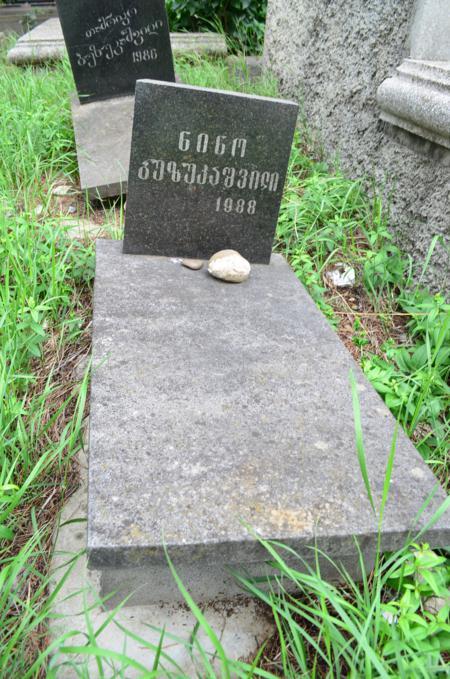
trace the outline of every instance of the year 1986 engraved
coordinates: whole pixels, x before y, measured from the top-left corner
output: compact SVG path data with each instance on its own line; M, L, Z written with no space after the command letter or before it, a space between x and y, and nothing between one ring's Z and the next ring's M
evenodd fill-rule
M145 50L138 51L134 51L132 54L133 63L139 63L149 61L158 60L158 54L157 49L153 48Z

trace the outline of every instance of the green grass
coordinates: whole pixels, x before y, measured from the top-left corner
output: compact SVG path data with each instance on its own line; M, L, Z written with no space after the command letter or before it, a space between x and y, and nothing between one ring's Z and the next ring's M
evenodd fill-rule
M69 97L74 85L68 63L64 63L53 70L28 68L19 73L16 68L2 63L0 81L0 98L1 104L0 127L1 152L0 163L0 195L11 204L18 204L21 209L27 210L29 197L46 199L49 182L58 174L74 175L77 167L73 133L71 122Z
M299 135L291 160L291 165L277 231L277 246L287 257L298 276L332 324L337 325L336 307L324 283L324 271L334 263L344 262L355 268L360 294L368 299L383 325L388 327L387 337L377 354L365 349L364 334L357 314L354 340L364 349L360 353L361 364L367 376L417 446L426 461L432 464L446 486L449 481L450 418L450 305L443 294L431 294L415 283L413 263L400 250L388 229L388 219L376 194L370 201L365 193L362 182L348 180L338 169L331 170L325 163L313 161L304 155ZM407 338L400 347L389 335L389 327L395 315L407 316Z
M76 168L68 98L71 85L67 63L53 71L18 70L2 64L0 68L0 358L0 590L0 657L1 677L23 677L39 653L40 644L46 633L45 624L49 603L46 599L49 546L56 513L76 482L71 469L71 460L81 445L82 420L87 391L87 381L77 385L62 378L64 360L70 362L72 347L78 346L89 313L83 302L86 280L92 277L93 248L77 249L67 241L56 219L38 220L33 207L49 201L49 188L59 174L73 175Z
M87 351L94 255L93 245L69 241L57 215L52 217L50 188L59 178L77 176L69 98L73 85L67 62L53 69L17 69L0 62L0 395L0 677L54 676L54 669L47 670L46 626L51 605L47 590L52 529L65 497L77 486L76 469L72 462L82 444L82 427L87 395L87 379L76 379L74 369L81 351ZM392 313L408 313L408 342L402 347L391 339L380 353L365 350L363 325L356 332L363 369L442 480L448 479L448 381L450 365L449 308L442 295L430 295L412 283L410 262L392 242L380 201L368 199L360 182L353 182L305 151L304 136L299 132L293 152L276 242L331 323L337 325L336 301L323 284L323 273L332 262L344 261L355 267L360 287L389 332ZM316 571L305 572L286 566L283 549L266 544L269 559L274 561L281 581L294 580L300 596L264 591L252 580L245 585L272 608L281 649L281 666L264 669L263 652L254 665L231 661L217 645L223 675L254 676L343 676L341 666L352 666L353 676L439 676L442 669L440 638L446 634L445 622L422 611L426 598L446 585L448 562L424 549L426 565L408 548L377 564L377 569L358 587L347 576L345 587L334 588ZM177 62L177 70L184 83L223 89L238 89L269 96L278 94L271 78L258 83L235 82L223 61L208 62L194 57ZM82 652L96 656L105 676L128 676L123 668L115 675L107 668L112 660L91 634ZM69 639L61 643L53 664L57 665L75 654ZM389 625L381 612L393 611L403 624ZM161 666L170 667L170 659L162 654L155 672L162 674ZM364 447L358 442L359 464L364 475ZM204 654L204 676L216 676ZM197 608L189 601L203 627L212 634ZM131 662L119 654L115 661L131 668ZM420 571L426 582L417 583L414 574ZM46 206L40 217L35 209L38 204ZM189 644L199 647L195 635ZM81 666L78 676L88 676Z
M278 89L275 79L269 75L262 77L255 82L250 79L247 67L243 58L239 59L234 67L230 68L224 59L207 60L194 54L187 57L179 58L176 63L176 72L182 82L189 85L241 92L263 96L278 97ZM235 70L240 72L242 77L236 77Z

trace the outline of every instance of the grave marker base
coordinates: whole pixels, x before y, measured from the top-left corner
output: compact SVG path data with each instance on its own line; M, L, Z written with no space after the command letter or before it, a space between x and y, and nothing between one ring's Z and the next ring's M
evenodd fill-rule
M368 471L376 506L380 506L386 467L396 422L281 256L274 254L270 265L253 265L251 278L239 286L214 280L205 270L192 272L173 259L123 254L121 242L98 241L94 309L93 365L89 452L88 554L91 568L102 572L103 593L117 588L122 596L137 589L139 601L172 600L177 594L166 565L165 544L176 566L200 599L234 594L236 584L224 577L226 564L248 565L251 573L261 568L268 554L248 530L249 525L262 536L288 544L309 560L314 542L335 560L357 567L355 535L370 567L377 544L377 519L370 506L357 461L349 372L354 371L358 385ZM414 518L433 490L437 491L419 520L422 527L447 496L406 435L399 430L392 479L382 530L382 549L400 549L413 527ZM446 515L422 537L436 547L450 543L450 516Z
M52 602L52 615L49 621L49 631L52 641L56 641L69 630L73 630L70 640L65 636L65 645L83 645L91 623L96 629L103 628L97 640L101 648L115 652L126 647L126 656L148 667L152 667L160 639L159 630L166 629L164 649L178 665L186 677L196 676L195 667L198 657L192 657L189 648L184 646L195 626L196 619L185 605L173 604L144 605L137 595L135 605L129 605L116 612L113 621L109 620L110 614L101 603L98 574L87 569L85 552L86 536L87 480L87 462L83 455L79 456L81 483L80 487L64 506L59 521L52 560L50 588L54 598ZM256 601L242 595L223 601L215 601L203 608L203 613L221 641L227 656L233 658L254 657L263 642L274 633L274 622ZM53 668L58 679L73 679L76 674L72 662L81 664L88 679L97 679L104 674L99 670L95 656L87 660L83 655L71 657L71 663L63 666L65 658L63 654L58 658L62 665ZM199 631L198 637L211 654L215 651L203 632ZM154 650L140 643L138 639L144 639L153 646ZM73 559L75 563L68 573L67 565ZM179 644L171 638L171 634L182 640ZM126 677L140 676L131 670ZM87 616L79 614L88 607L89 611ZM216 673L220 674L219 662ZM136 635L134 639L129 633Z
M75 97L72 102L72 115L75 134L81 189L88 192L89 198L103 198L115 196L126 193L127 188L134 105L134 96L127 96L89 103L82 106Z

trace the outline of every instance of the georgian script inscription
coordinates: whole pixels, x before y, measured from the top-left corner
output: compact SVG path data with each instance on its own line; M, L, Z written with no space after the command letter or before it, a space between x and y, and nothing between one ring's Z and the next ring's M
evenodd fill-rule
M137 79L148 78L173 82L175 78L167 15L164 0L57 0L58 11L81 105L100 100L105 100L134 94Z
M279 186L280 176L278 172L262 169L255 169L245 165L248 142L246 138L231 138L226 135L211 136L205 132L195 134L187 130L179 132L178 143L178 151L189 154L189 158L185 162L172 159L159 159L151 158L142 162L138 170L138 178L145 182L149 181L160 182L167 179L175 184L183 183L189 185L217 187L221 192L215 202L215 211L219 212L255 215L257 210L258 194L265 192L276 192ZM248 199L223 196L227 189L235 189L254 192L254 197ZM218 160L213 164L202 163L201 156L212 152ZM192 162L193 156L198 156L198 161Z
M132 17L138 14L138 9L135 7L127 10L120 14L113 15L111 12L109 15L99 17L97 25L86 30L85 34L88 39L98 33L105 31L114 26L120 24L123 26L130 26Z
M111 61L123 55L128 44L138 48L132 51L132 57L133 63L138 63L157 60L159 56L158 50L150 45L146 45L147 39L158 35L164 25L162 20L156 20L140 28L133 28L132 21L138 14L137 7L132 7L120 14L115 15L111 14L99 17L97 24L87 29L84 36L88 39L117 26L119 30L119 37L100 46L92 43L87 45L83 51L75 52L78 67L95 68L102 60Z
M238 250L249 262L269 263L298 108L295 103L236 93L144 79L137 81L123 251L130 254L209 259L214 252L225 249Z

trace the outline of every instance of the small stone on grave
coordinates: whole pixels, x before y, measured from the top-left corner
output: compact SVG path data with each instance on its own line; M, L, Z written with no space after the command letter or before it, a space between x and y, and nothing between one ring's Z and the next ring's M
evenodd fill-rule
M187 258L181 260L181 264L187 268L191 269L192 270L198 270L202 269L204 265L204 261L199 259L191 259Z
M222 250L211 257L208 263L208 272L215 278L228 282L235 283L239 283L243 282L249 278L251 270L250 263L237 252L233 250Z

